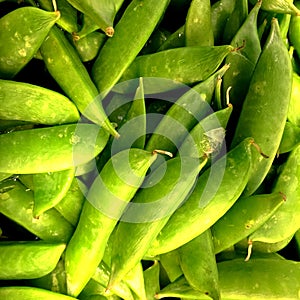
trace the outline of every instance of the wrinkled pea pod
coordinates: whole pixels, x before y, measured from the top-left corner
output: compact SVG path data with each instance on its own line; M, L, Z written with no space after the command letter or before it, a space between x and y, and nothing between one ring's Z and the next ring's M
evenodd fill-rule
M1 27L0 36L1 43L0 50L0 78L5 79L11 79L20 71L24 68L38 50L52 27L60 17L60 12L47 12L41 9L34 7L22 7L14 10L4 16L0 20L0 29Z
M281 141L279 147L278 152L279 154L286 153L290 152L291 151L300 144L300 127L299 127L288 121L287 121L285 125L284 130Z
M155 160L157 156L156 152L150 152L140 149L133 148L124 150L111 157L92 184L86 197L77 227L74 234L67 247L65 258L65 265L67 277L67 282L68 294L76 297L82 290L92 276L103 257L107 241L128 203L133 197L141 184L148 169Z

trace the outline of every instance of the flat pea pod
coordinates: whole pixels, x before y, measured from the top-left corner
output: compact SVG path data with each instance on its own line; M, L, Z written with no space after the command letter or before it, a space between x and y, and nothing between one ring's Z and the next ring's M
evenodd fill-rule
M34 200L33 196L33 192L16 180L12 179L8 179L1 182L0 185L1 198L0 205L0 212L4 215L24 228L42 240L49 242L67 242L71 237L74 230L72 225L65 220L55 209L51 209L43 214L37 219L33 218L33 204Z
M202 161L187 157L177 158L167 160L166 165L162 164L153 171L152 176L149 176L143 185L141 190L137 193L124 213L113 237L113 243L111 259L111 277L107 288L109 289L121 280L145 255L152 241L166 223L172 214L176 209L185 199L193 187L198 174L207 161ZM123 247L124 241L127 241L127 246Z
M134 0L129 4L115 28L114 38L107 41L101 50L92 68L92 77L98 89L102 93L107 94L119 80L123 73L139 53L154 30L167 7L170 1L168 0L163 0L158 2L154 0ZM150 20L147 16L151 15Z
M279 147L278 152L279 154L286 153L291 151L300 144L300 127L299 127L288 121L287 121L285 126L281 141Z
M69 296L57 293L47 290L33 287L21 286L11 286L7 287L0 287L0 295L1 299L30 300L42 299L49 300L74 300L74 298Z
M127 204L132 198L142 183L145 175L150 166L155 160L157 156L156 152L152 153L141 149L134 148L121 151L110 158L94 181L86 197L77 227L74 234L67 247L65 258L65 265L67 277L67 282L68 294L76 297L81 291L92 276L103 257L105 249L108 239L122 214L125 209Z
M213 30L211 20L211 5L209 0L193 0L189 7L185 24L185 41L186 46L214 46L214 41Z
M40 50L47 69L51 75L66 94L76 105L78 109L85 117L104 128L115 137L119 136L107 117L102 105L102 103L97 97L99 93L90 76L87 70L76 51L72 46L62 31L53 25L47 37L42 44Z
M154 260L152 265L145 270L144 271L145 287L147 299L152 300L156 299L154 298L155 294L159 291L160 287L159 275L160 271L160 265L158 261L156 260Z
M0 78L5 79L12 79L20 70L24 68L38 50L52 27L59 18L61 13L57 12L47 12L41 9L34 7L22 7L14 10L4 16L0 19L0 24L1 30L0 37L1 41L0 54Z
M242 197L233 205L229 211L212 226L212 238L214 246L214 250L216 254L232 246L242 239L245 238L265 223L277 210L284 202L284 196L278 192L275 192L271 194L262 194L246 197Z
M189 85L197 83L206 79L217 70L227 55L233 51L234 51L234 47L230 45L224 45L220 46L204 46L184 47L166 50L151 54L139 56L132 63L125 71L119 80L122 82L139 77L152 77L169 79L172 81ZM167 91L170 87L168 86L164 87L149 84L149 88L146 83L144 88L146 94L157 93Z
M61 125L57 126L25 130L12 132L0 135L0 172L19 174L28 174L60 171L71 168L89 161L98 155L102 151L108 140L108 135L105 130L96 125L79 123L77 124Z
M299 115L300 109L300 103L299 99L300 93L300 76L295 72L293 72L292 87L291 97L289 105L288 113L287 117L289 121L297 126L300 126L300 119Z
M263 0L262 2L262 6L261 8L266 11L274 13L279 13L295 15L300 15L300 11L293 3L293 1L287 0ZM249 1L253 4L257 1L255 0L251 0Z
M159 260L160 264L166 273L170 282L172 282L179 278L183 273L180 264L180 258L179 253L177 249L174 250L160 255L159 256Z
M79 121L79 114L75 105L65 96L57 92L38 86L26 83L8 80L0 80L0 99L1 103L0 108L0 118L3 120L17 120L48 125L54 125L66 123L73 123Z
M248 181L252 163L251 146L252 148L253 138L247 138L237 146L220 158L208 169L200 175L193 191L183 205L176 210L151 245L147 253L148 256L153 256L173 250L192 240L211 226L229 210L242 193Z
M34 196L34 204L33 211L34 217L38 218L44 212L58 204L66 194L69 189L74 178L75 172L74 168L69 169L56 172L52 172L42 173L33 174Z
M60 257L66 246L64 243L47 243L43 241L29 241L27 242L0 242L0 264L1 268L0 275L0 280L24 279L28 279L41 277L47 274L53 270L58 262Z
M83 13L82 20L82 25L79 31L72 34L73 38L75 41L80 39L83 38L89 34L98 30L99 28L100 27L96 24L94 22L88 15L84 14Z
M157 49L157 51L161 51L185 46L185 29L183 24L181 27L180 27L168 37L164 43Z
M273 19L272 21L268 39L265 44L254 71L250 84L235 131L231 147L233 147L246 137L252 136L265 154L270 157L267 159L258 159L259 153L253 153L254 162L249 181L243 195L250 195L257 189L267 174L276 155L283 132L286 120L291 92L292 78L292 67L288 51L281 37L277 19ZM280 56L281 58L275 66L273 60Z
M212 238L211 230L207 228L207 230L197 237L179 248L178 249L180 260L180 264L184 275L190 285L195 289L214 299L220 299L220 292L218 276L217 264L214 252L214 246Z
M12 176L14 174L8 173L0 173L0 182Z

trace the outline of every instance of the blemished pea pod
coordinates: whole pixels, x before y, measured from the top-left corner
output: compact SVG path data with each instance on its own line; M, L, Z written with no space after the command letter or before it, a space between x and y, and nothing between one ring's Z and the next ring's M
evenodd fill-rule
M225 58L230 52L234 51L234 47L230 45L223 45L221 46L212 46L184 47L166 50L151 54L139 56L132 63L125 71L120 79L121 82L140 77L153 77L170 79L170 80L188 85L198 83L205 80L217 70ZM163 92L169 90L167 85L165 89L161 86L158 87L149 85L149 88L145 83L145 93L147 94Z
M172 282L179 278L183 273L180 264L180 260L179 253L177 249L174 250L160 255L159 256L159 261L162 267L166 273L170 282Z
M115 137L119 136L112 124L110 122L103 108L102 103L97 97L99 94L97 89L90 77L88 72L77 53L61 30L54 26L53 25L47 37L42 44L40 50L47 69L51 75L66 94L75 104L79 110L85 117L104 128Z
M287 117L290 122L297 126L300 126L300 103L299 99L300 95L300 76L295 72L293 72L292 86L292 90L291 95L289 106L288 113Z
M103 149L107 142L109 135L103 128L93 124L87 124L80 123L76 124L72 124L18 131L8 133L0 135L0 172L19 174L26 174L52 172L69 169L89 161L97 156Z
M214 246L214 250L216 254L221 252L237 243L239 241L245 238L265 223L276 211L284 202L284 195L278 192L275 192L271 194L262 194L246 197L242 197L233 205L229 211L212 226L212 238Z
M252 161L251 151L253 140L252 138L248 138L219 159L198 178L195 188L183 205L176 210L157 236L148 249L147 256L153 256L173 250L192 240L211 226L229 210L242 193L247 183L251 169Z
M204 81L198 84L184 94L172 105L158 125L146 144L146 149L153 150L158 147L169 151L175 153L187 134L199 121L213 111L210 106L218 76L223 76L225 72L227 72L229 65L225 65Z
M299 127L288 121L287 121L285 126L281 141L279 147L278 152L279 154L286 153L291 151L300 144L300 127Z
M37 220L33 216L33 204L34 200L33 196L33 192L16 180L12 179L8 179L1 182L0 185L1 198L0 205L0 212L4 215L24 228L42 240L49 242L67 242L71 237L74 230L72 225L68 222L54 209L49 210L43 214Z
M146 292L147 299L152 300L156 299L154 297L156 293L160 290L160 282L159 278L160 270L160 265L158 261L156 260L154 260L152 265L145 270L144 271L145 288Z
M180 259L180 263L184 276L187 280L190 285L195 289L214 299L220 299L220 291L218 279L218 274L216 258L214 252L214 244L213 244L211 231L209 228L197 237L179 248L178 249Z
M41 9L34 7L22 7L16 9L5 15L0 20L0 25L1 29L0 36L1 43L0 50L0 78L5 79L11 79L20 71L24 68L38 50L52 27L59 18L61 13L57 12L47 12Z
M185 32L184 25L183 25L180 27L168 37L166 41L157 49L157 53L159 51L181 47L184 47L185 45Z
M43 289L33 287L23 286L9 286L7 287L0 287L0 295L1 299L27 300L34 300L38 299L51 300L74 300L74 298L69 296L58 293Z
M181 158L177 157L169 160L165 163L157 167L147 179L138 193L137 193L124 213L113 237L113 243L111 259L111 277L107 289L109 289L120 281L144 256L153 240L179 205L183 202L193 187L198 174L207 161L206 159L201 162L197 159L186 157ZM127 246L123 247L124 241L127 241Z
M258 159L259 155L258 152L253 153L253 165L250 178L243 195L251 195L259 187L269 170L276 155L281 139L286 121L291 92L292 80L292 67L288 51L281 37L277 19L272 19L271 27L268 38L265 44L254 71L250 84L249 89L244 102L231 145L232 148L246 137L252 136L257 144L261 147L262 151L270 158L266 159ZM273 61L280 56L280 60L274 66Z
M139 53L154 30L160 20L170 1L168 0L163 0L158 2L154 0L135 0L130 2L115 28L115 33L113 38L107 40L100 52L92 68L92 76L95 83L101 93L107 94L119 80L123 73L128 67ZM151 19L147 17L151 15Z
M263 0L261 9L272 13L279 13L295 15L300 15L300 10L292 3L295 1L285 0ZM256 0L250 0L251 3L254 4L256 3Z
M214 41L213 30L211 20L211 5L209 0L193 0L190 5L187 15L185 25L185 42L186 46L214 46Z
M65 96L57 92L38 86L26 83L8 80L0 80L0 118L3 120L17 120L48 125L53 125L67 123L73 123L79 121L79 114L75 105Z
M61 255L65 249L66 245L62 243L57 244L40 241L16 242L1 242L0 245L0 280L24 279L28 279L41 277L51 272L55 267L58 262Z
M52 172L42 173L33 174L34 196L34 200L33 215L37 218L43 213L54 206L59 203L66 194L69 189L74 178L75 171L73 167L69 169L56 172Z
M81 291L92 276L103 257L107 241L128 203L132 198L142 183L148 169L158 156L156 152L149 152L141 149L134 148L121 151L110 158L94 181L87 195L75 232L66 249L65 262L66 269L68 294L76 297Z

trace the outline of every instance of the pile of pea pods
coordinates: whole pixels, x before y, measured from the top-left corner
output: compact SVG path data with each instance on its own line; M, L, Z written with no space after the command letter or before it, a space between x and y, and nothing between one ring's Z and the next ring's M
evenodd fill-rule
M281 0L0 0L0 299L92 300L217 299L300 299L300 0Z

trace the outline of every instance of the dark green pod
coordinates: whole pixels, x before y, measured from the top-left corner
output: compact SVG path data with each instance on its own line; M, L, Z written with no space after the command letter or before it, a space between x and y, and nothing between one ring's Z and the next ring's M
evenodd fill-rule
M279 154L286 153L291 151L300 144L300 127L299 127L288 121L287 121L285 126L281 141L279 147L278 152Z

